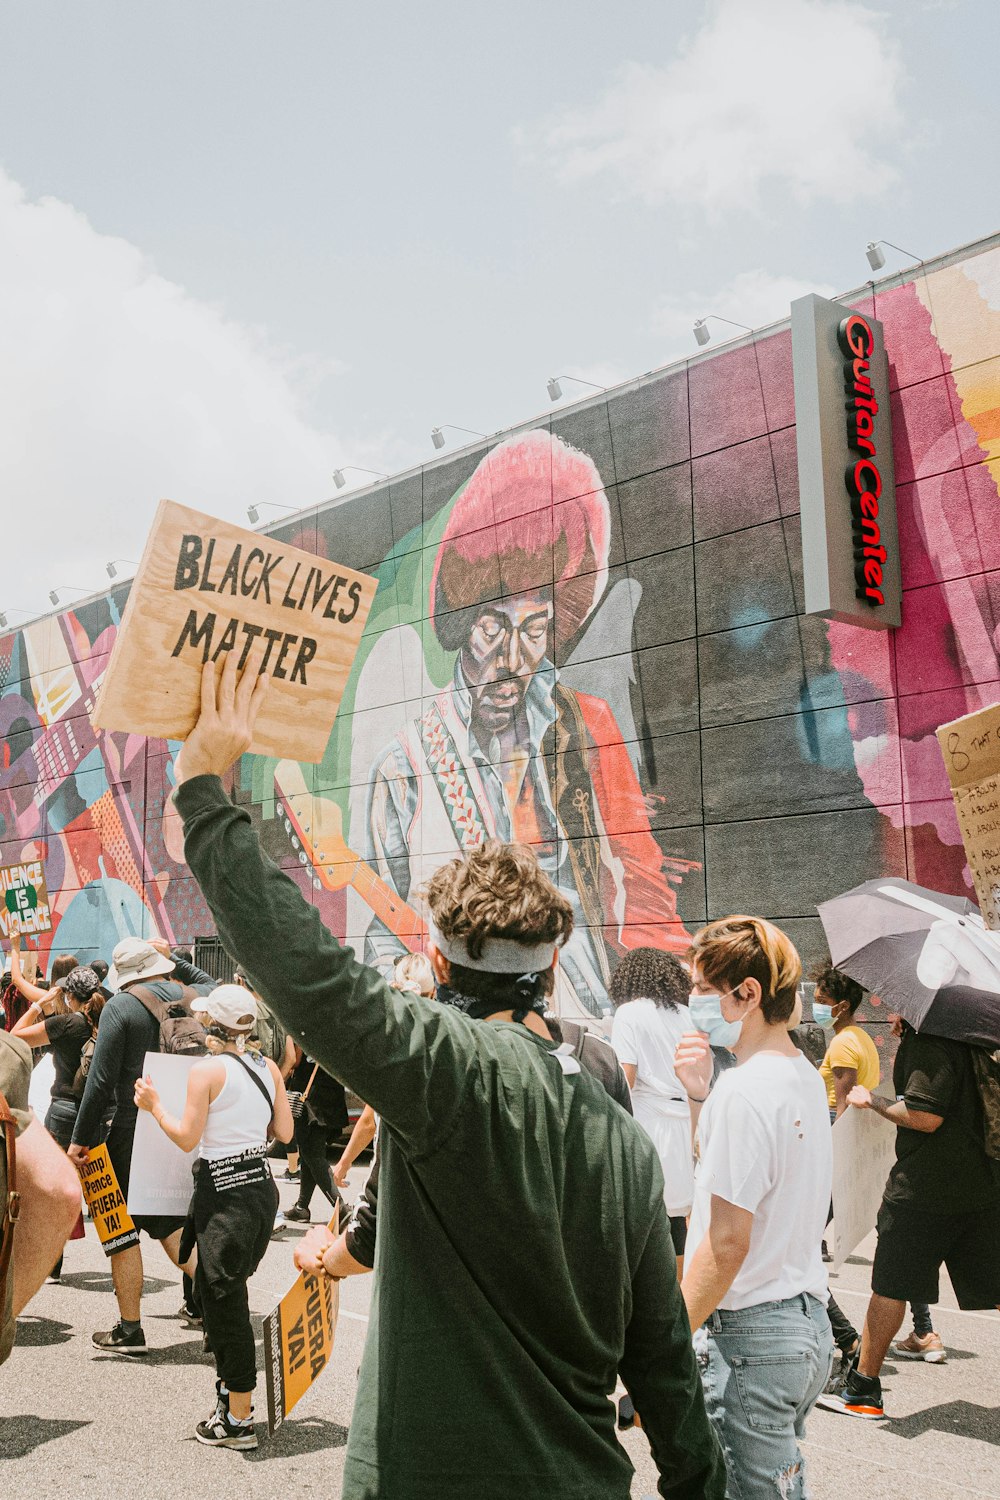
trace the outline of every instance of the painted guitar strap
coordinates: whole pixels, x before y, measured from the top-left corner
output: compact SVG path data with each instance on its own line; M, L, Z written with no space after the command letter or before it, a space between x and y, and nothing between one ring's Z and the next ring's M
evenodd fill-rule
M458 844L465 854L474 851L486 841L488 834L481 812L470 787L461 756L454 739L437 705L433 703L421 721L420 730L423 751Z

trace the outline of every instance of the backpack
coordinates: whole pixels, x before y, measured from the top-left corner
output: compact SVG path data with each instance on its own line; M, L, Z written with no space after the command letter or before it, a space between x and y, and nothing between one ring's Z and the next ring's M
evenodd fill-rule
M178 998L163 1002L144 985L134 984L128 988L128 993L136 998L159 1025L159 1051L171 1055L201 1056L207 1054L206 1030L202 1023L192 1015L190 1009L192 1001L199 997L196 989L168 981L178 992Z
M285 1057L287 1032L281 1023L259 1000L257 1020L251 1035L251 1041L257 1041L262 1056L274 1062L280 1069L284 1062Z
M93 1057L96 1044L96 1031L92 1031L90 1036L81 1049L79 1064L72 1085L73 1093L78 1099L82 1099L85 1090L86 1080Z
M970 1047L973 1069L982 1105L984 1141L987 1156L996 1161L1000 1161L1000 1048L991 1053L980 1047Z

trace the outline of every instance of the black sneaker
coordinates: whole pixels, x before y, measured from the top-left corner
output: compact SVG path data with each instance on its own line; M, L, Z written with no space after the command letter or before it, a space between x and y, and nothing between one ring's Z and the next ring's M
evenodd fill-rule
M281 1175L280 1180L295 1183L299 1182L301 1177L301 1169L292 1170L288 1169Z
M857 1348L849 1352L842 1351L839 1366L835 1365L831 1372L830 1377L824 1389L824 1394L832 1394L838 1391L845 1381L848 1375L856 1366L858 1355Z
M307 1223L311 1222L311 1215L309 1209L298 1205L295 1205L284 1211L283 1218L285 1222L296 1223Z
M120 1321L110 1331L92 1334L92 1343L97 1349L131 1355L145 1355L148 1351L144 1334L141 1327L130 1333L126 1333Z
M880 1379L876 1377L865 1377L852 1367L834 1391L825 1391L818 1399L816 1404L822 1408L865 1420L880 1420L885 1418L885 1413Z
M628 1430L636 1426L636 1412L630 1397L626 1394L620 1398L618 1405L617 1425L620 1430Z
M216 1410L208 1420L198 1424L195 1429L195 1437L201 1444L244 1450L257 1449L258 1441L252 1420L246 1424L234 1422L228 1411L217 1406Z

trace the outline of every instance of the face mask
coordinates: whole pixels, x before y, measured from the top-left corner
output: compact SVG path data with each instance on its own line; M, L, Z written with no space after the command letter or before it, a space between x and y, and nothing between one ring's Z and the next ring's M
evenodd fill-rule
M813 1022L824 1028L829 1028L832 1024L832 1006L828 1004L813 1001L812 1010Z
M691 994L689 998L689 1008L693 1024L697 1030L707 1033L712 1046L732 1049L736 1044L741 1033L742 1021L731 1022L726 1020L721 1011L721 996L716 992L708 995Z

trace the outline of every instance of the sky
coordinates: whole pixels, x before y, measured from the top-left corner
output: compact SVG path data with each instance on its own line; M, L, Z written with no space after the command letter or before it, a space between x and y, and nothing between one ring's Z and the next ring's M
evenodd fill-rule
M695 352L691 322L711 312L753 326L787 316L790 299L811 290L832 296L867 279L866 242L889 238L911 255L886 250L889 271L1000 230L1000 107L994 61L1000 36L995 0L630 0L382 1L378 6L323 0L175 0L168 7L117 0L5 0L0 10L0 470L5 566L0 601L14 624L47 608L50 587L68 600L104 586L106 561L138 559L157 500L164 496L240 521L249 503L304 507L329 499L336 466L393 472L433 458L430 428L451 423L488 434L550 409L544 383L554 373L611 385ZM565 400L588 393L566 380Z

